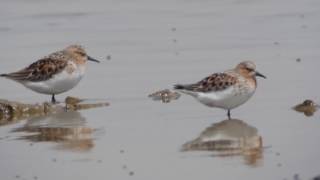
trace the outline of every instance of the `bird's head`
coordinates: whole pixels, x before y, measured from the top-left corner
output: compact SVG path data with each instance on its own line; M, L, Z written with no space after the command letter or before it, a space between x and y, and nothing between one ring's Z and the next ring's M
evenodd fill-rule
M265 78L267 77L257 71L256 69L256 65L251 61L244 61L240 63L236 66L235 70L239 73L245 76L255 78L257 76Z
M70 53L72 57L73 57L80 62L84 62L84 64L87 60L90 61L91 61L99 63L100 61L93 58L88 55L87 54L83 47L79 45L72 45L68 46L65 50L69 53Z

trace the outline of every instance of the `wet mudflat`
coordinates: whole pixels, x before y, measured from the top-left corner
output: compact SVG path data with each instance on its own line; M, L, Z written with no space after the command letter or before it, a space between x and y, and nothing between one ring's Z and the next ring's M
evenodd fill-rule
M15 1L0 1L0 55L1 63L0 72L8 72L19 69L39 58L49 53L74 43L83 44L92 56L103 61L100 65L89 63L86 76L75 89L56 97L59 101L70 95L87 99L105 99L111 106L63 113L50 116L32 117L10 123L4 124L0 127L0 166L1 170L0 179L125 179L259 179L310 179L320 174L320 130L319 111L314 112L312 116L306 116L291 109L306 99L312 99L315 103L319 103L320 85L316 78L320 76L319 28L320 4L317 0L252 1L248 0L208 1L109 1ZM242 60L253 60L257 65L259 71L266 75L269 79L258 79L258 88L255 95L244 105L232 111L233 121L226 121L226 112L218 109L210 109L198 103L191 97L183 95L178 99L167 103L151 100L147 95L162 89L170 89L174 83L194 82L211 73L231 68ZM0 99L29 103L43 102L51 97L37 94L12 81L1 79Z

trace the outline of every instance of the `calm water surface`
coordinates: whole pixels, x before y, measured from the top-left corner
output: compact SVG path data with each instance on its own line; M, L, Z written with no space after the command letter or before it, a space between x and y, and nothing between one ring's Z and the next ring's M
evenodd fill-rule
M61 99L69 95L92 99L105 99L112 104L108 107L22 120L0 126L0 170L0 179L140 179L201 179L205 180L214 179L238 180L259 179L293 179L296 173L302 179L309 179L320 174L320 130L319 112L309 118L294 111L290 108L308 97L319 103L320 86L316 78L320 76L320 42L320 2L316 0L279 0L262 1L244 0L208 1L179 0L150 1L142 0L134 1L40 1L0 0L0 58L1 63L0 72L7 72L19 69L49 53L74 43L80 43L87 47L88 52L91 56L104 61L100 64L89 63L86 76L76 88L56 98ZM226 122L226 111L204 107L188 96L183 96L177 101L165 104L148 99L147 95L160 89L171 88L172 84L194 82L211 73L231 68L240 61L249 59L255 61L260 72L266 75L269 79L259 79L257 92L249 102L231 112L236 121ZM12 81L0 78L1 88L0 98L30 103L41 102L49 100L48 96L37 94ZM199 144L185 151L180 151L189 143L198 138L213 140L211 144ZM111 56L111 60L107 60L107 55Z

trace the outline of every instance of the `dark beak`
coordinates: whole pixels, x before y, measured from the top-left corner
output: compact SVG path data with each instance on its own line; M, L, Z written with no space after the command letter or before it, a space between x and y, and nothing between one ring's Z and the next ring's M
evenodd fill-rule
M87 59L90 61L97 62L95 63L100 63L100 61L93 58L89 56L87 56Z
M257 71L256 70L255 75L266 79L266 76L265 76Z

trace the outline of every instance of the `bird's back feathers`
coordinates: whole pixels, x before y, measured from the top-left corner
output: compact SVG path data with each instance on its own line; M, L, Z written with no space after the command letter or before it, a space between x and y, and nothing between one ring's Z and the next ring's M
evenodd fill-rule
M227 73L215 73L194 84L188 84L186 85L178 84L174 86L174 89L181 90L185 90L197 92L203 92L220 91L224 90L231 86L235 84L237 80L236 77L233 76Z

